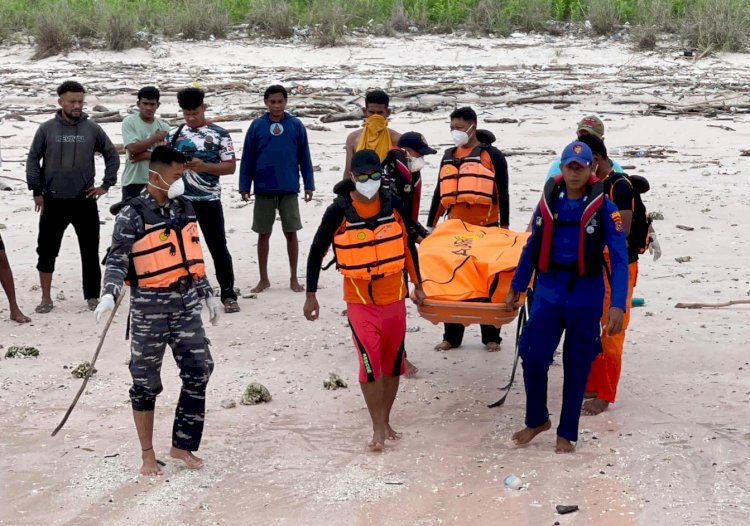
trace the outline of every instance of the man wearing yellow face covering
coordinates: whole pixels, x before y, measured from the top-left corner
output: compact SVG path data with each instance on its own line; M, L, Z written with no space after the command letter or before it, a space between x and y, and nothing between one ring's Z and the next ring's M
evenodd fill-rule
M348 178L351 170L351 160L354 153L365 149L374 150L382 162L394 145L398 143L400 137L399 133L387 127L387 119L390 115L389 102L389 97L383 90L371 90L366 93L364 110L365 122L362 129L354 131L346 139L346 159L343 176L344 180Z

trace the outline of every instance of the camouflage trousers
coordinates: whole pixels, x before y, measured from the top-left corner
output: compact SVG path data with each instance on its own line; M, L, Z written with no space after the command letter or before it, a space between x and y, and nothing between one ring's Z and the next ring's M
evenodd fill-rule
M182 386L175 414L172 443L174 447L190 451L197 451L201 441L204 423L206 387L214 366L200 316L202 304L196 301L191 307L160 313L143 313L136 308L131 311L131 353L130 370L133 380L130 395L133 411L153 411L157 395L163 390L160 373L166 344L170 346L180 372Z

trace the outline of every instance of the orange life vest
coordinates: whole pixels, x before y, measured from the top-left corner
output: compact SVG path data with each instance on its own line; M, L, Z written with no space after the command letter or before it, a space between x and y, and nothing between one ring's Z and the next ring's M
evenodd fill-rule
M184 278L200 279L205 276L205 268L197 222L194 216L187 216L187 221L181 225L145 211L137 203L131 203L143 218L145 233L134 242L131 253L131 266L127 285L145 288L168 288Z
M395 216L389 193L381 191L381 212L373 217L364 219L359 216L351 202L351 196L341 196L336 199L345 212L345 221L344 230L334 236L333 246L338 270L346 277L365 280L373 280L403 271L405 267L404 231Z
M458 159L454 157L456 148L448 150L442 160L439 175L439 190L441 198L441 204L446 210L459 203L464 203L470 205L491 206L496 193L495 172L482 164L481 154L484 149L480 146L473 150L468 156Z

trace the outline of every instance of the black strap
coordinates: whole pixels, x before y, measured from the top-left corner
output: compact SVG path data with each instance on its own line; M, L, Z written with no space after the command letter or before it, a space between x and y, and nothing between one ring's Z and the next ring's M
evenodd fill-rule
M509 381L506 385L500 389L505 392L498 401L488 405L488 409L502 406L505 402L514 382L515 377L520 356L520 339L527 321L533 299L533 289L530 288L527 292L526 301L524 305L519 310L515 343L515 352L513 364Z
M186 124L184 123L179 125L175 133L170 142L170 145L172 149L176 149L176 145L180 135L182 131Z

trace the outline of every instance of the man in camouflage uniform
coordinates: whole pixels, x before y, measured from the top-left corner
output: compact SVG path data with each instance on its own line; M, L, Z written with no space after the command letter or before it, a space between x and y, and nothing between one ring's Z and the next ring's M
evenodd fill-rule
M114 308L115 299L122 291L123 282L131 286L131 320L130 331L132 335L130 369L133 380L130 395L135 423L142 451L142 475L161 475L161 470L157 462L152 442L155 400L162 389L160 374L166 344L170 346L180 371L182 387L175 415L170 456L184 461L190 469L202 468L203 461L192 453L199 449L204 423L206 386L214 366L201 319L202 299L206 300L211 322L216 324L220 305L205 275L198 231L191 205L179 197L184 189L181 177L185 161L183 154L161 145L152 151L148 185L139 196L114 206L116 216L112 244L107 256L102 298L96 310L97 322Z

